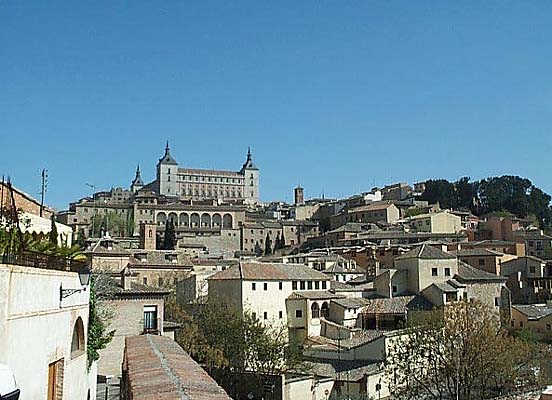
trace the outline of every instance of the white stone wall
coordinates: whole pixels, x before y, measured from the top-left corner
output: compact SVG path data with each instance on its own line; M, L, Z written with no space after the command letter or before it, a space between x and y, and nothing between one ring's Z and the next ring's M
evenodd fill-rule
M77 293L60 301L60 285L67 289L80 289L81 285L77 273L0 264L0 363L8 365L15 373L22 400L45 399L47 395L48 379L48 365L63 358L63 400L86 399L88 390L95 393L95 388L91 388L87 368L87 359L85 351L71 357L71 344L75 323L80 316L84 326L85 344L87 339L89 290Z

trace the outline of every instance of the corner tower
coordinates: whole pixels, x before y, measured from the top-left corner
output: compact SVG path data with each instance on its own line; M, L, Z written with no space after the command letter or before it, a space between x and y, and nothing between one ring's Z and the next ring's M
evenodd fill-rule
M141 177L140 169L139 165L137 165L136 174L134 179L131 184L130 190L134 193L135 193L139 190L144 187L144 183Z
M252 157L251 153L250 148L248 148L247 157L246 161L241 168L240 173L245 177L244 182L244 195L245 203L250 204L255 204L259 202L259 170L252 161Z
M175 159L171 156L170 151L169 143L167 140L164 156L158 161L157 168L157 184L158 194L169 196L178 196L177 189L178 165Z

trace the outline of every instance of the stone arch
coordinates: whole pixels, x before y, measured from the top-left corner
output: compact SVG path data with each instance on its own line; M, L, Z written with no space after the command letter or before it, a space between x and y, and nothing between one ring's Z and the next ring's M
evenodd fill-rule
M222 225L222 218L220 214L216 213L212 215L212 226L215 227L221 227Z
M190 222L189 217L190 216L186 213L181 213L179 217L180 221L180 225L186 227L188 227Z
M171 212L168 216L168 220L173 223L174 226L178 226L178 221L179 223L178 216L175 212Z
M205 213L201 215L201 227L205 227L210 228L211 226L211 217L209 214Z
M320 318L320 310L319 306L317 302L313 302L311 306L311 315L313 319L316 318Z
M165 213L163 212L159 212L156 217L156 218L158 225L164 225L166 223L167 217Z
M85 336L84 325L81 317L78 317L75 323L73 330L71 346L71 357L72 359L84 353L85 351Z
M227 213L228 214L224 214L223 219L223 227L226 228L232 228L233 226L233 219L232 215Z
M200 225L200 217L198 213L193 213L190 218L190 226L193 227L199 227Z

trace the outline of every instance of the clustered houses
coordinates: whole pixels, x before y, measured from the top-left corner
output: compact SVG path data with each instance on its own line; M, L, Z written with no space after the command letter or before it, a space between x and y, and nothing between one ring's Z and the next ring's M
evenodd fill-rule
M510 314L510 293L506 286L507 278L471 266L458 259L455 254L444 251L436 244L421 244L394 259L392 268L379 268L374 276L361 275L345 282L339 282L328 272L323 255L314 253L300 254L284 257L287 263L279 263L265 259L258 261L242 261L237 265L208 278L209 296L217 301L232 305L242 312L249 312L255 317L269 324L287 325L289 337L310 343L306 354L317 377L334 379L334 391L343 393L346 386L351 393L385 397L389 394L383 380L383 373L379 365L384 358L389 341L401 334L401 329L412 315L461 300L482 302L497 313ZM346 367L339 372L338 360L349 362ZM340 255L334 261L343 261ZM360 367L363 377L358 377ZM361 291L356 285L364 285Z

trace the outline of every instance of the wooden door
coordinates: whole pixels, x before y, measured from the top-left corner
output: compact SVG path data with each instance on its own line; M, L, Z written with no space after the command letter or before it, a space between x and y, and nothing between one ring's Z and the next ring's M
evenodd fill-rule
M48 365L48 385L47 400L56 400L56 386L57 366L57 362L55 362Z

